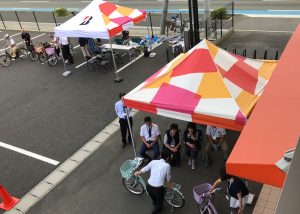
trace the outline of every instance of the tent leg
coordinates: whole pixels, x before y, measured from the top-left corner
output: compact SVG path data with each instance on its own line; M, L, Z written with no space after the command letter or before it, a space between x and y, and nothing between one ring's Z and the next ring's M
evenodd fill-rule
M114 55L112 47L111 39L109 38L110 47L112 56L112 58L114 66L116 77L114 81L117 82L121 82L123 79L120 77L119 77L116 64Z
M130 136L131 136L132 144L132 145L134 152L135 157L137 157L136 151L135 147L136 148L133 136L130 122L129 117L129 115L127 107L125 107L126 116L127 120L128 127Z
M148 34L150 37L149 25L148 21L148 17L147 16L146 22ZM150 53L152 50L151 39L150 38L149 45Z
M64 59L62 52L61 45L59 45L60 52L63 64L64 68L64 71L62 75L66 77L67 76L71 75L72 72L67 70Z
M148 16L147 15L146 22L147 30L149 37L150 35L150 33L148 20Z

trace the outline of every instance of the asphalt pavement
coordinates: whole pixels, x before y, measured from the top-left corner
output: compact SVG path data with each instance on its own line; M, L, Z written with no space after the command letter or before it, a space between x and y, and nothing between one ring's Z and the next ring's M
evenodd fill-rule
M96 214L100 213L111 214L121 213L140 214L151 213L152 209L152 205L150 197L145 193L140 196L133 195L124 188L122 184L122 178L119 170L124 161L134 157L133 149L129 144L122 150L121 145L120 132L116 132L105 143L71 174L31 209L26 213L31 214L51 214L55 213L64 214L84 213L89 214ZM172 181L182 185L182 191L185 197L186 203L184 207L180 209L176 209L175 213L182 214L194 214L199 213L197 205L193 197L192 188L203 183L212 183L219 177L219 170L224 163L222 155L222 152L213 152L213 165L207 169L199 151L197 168L193 171L187 164L187 158L184 154L184 160L179 168L175 167L171 169ZM180 129L184 130L187 124L187 122L172 119L159 116L150 115L154 123L158 124L162 135L172 122L178 123ZM137 145L137 151L139 151L141 146L139 135L140 126L143 124L143 118L149 114L140 111L133 119L134 123L133 128L134 138ZM225 197L225 191L221 193L217 193L214 204L220 214L230 214L229 204ZM227 141L231 151L240 133L228 130L228 136ZM262 185L249 181L249 188L253 194L258 195ZM246 206L245 214L251 214L254 206ZM166 204L164 213L170 213L170 207ZM205 135L205 126L199 126L199 127ZM144 178L148 180L149 174L145 174ZM227 188L225 182L222 186L224 190ZM148 65L147 61L141 60L146 64ZM205 143L207 141L205 136Z
M166 58L149 59L149 61L155 60L154 65L148 66L137 72L133 72L136 67L128 67L126 71L119 73L125 80L118 84L114 82L115 75L113 71L102 67L99 71L85 65L76 69L83 61L82 52L78 48L74 56L75 61L74 65L67 65L68 69L74 73L68 78L62 76L64 69L61 62L53 68L46 64L42 65L38 62L33 62L28 59L21 61L17 60L9 67L0 69L0 130L1 142L41 155L61 163L94 136L116 117L112 108L121 90L129 90L133 87L163 66L166 62ZM16 197L22 197L42 179L53 170L56 166L0 147L0 156L1 160L0 171L0 182ZM38 38L41 41L48 41L48 34ZM17 43L21 41L20 35L13 37ZM42 34L39 32L32 32L32 36ZM19 32L8 32L13 35ZM1 37L7 32L1 32ZM138 62L136 66L142 66Z

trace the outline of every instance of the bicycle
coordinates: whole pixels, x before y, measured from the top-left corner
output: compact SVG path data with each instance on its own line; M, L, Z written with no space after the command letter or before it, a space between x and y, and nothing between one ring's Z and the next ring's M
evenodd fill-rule
M124 162L120 169L123 178L122 182L125 188L130 192L135 195L140 195L144 193L145 192L148 194L146 187L146 184L143 178L140 176L135 177L134 172L140 167L143 162L143 158L139 158L137 157L133 159L135 160L128 160ZM181 208L185 205L185 201L183 193L180 192L181 185L177 184L173 184L173 187L171 188L165 186L165 193L164 200L173 208Z
M174 32L174 33L179 32L182 34L184 30L188 28L189 27L189 23L188 19L185 19L181 21L179 18L179 14L176 14L171 17L171 20L166 20L167 36L169 31L170 30Z
M0 65L4 67L7 67L11 65L11 61L14 59L19 59L25 60L27 57L28 56L27 51L26 49L22 47L18 47L16 52L16 56L17 57L13 58L7 50L7 48L3 49L5 50L5 53L1 55L0 56Z
M52 47L45 48L45 49L47 60L48 65L52 67L56 65L58 61L58 58L55 51L55 48L51 46Z
M205 184L202 184L193 188L193 193L195 201L197 202L200 213L201 214L218 214L218 213L213 203L215 196L215 192L217 191L221 191L221 188L217 188L210 192L211 188L212 188L211 184L207 183L203 183Z

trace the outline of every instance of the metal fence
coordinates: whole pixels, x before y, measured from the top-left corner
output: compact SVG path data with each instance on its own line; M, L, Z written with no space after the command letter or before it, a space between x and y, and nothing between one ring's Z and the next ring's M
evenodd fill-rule
M224 49L238 55L240 55L244 57L249 57L255 59L259 59L274 60L278 60L280 57L281 53L280 51L276 49L272 49L268 50L266 49L264 50L260 48L261 49L253 49L255 48L249 49L244 48L242 49L234 48L230 49L226 47L224 47Z
M53 11L46 10L36 11L30 11L25 9L21 9L17 11L0 11L0 28L3 29L15 30L19 30L23 28L29 31L44 31L48 32L53 30L58 24L63 23L79 12L78 10L72 11L70 16L64 17L56 17ZM199 30L201 39L205 38L210 39L217 39L223 36L227 31L233 27L234 23L234 6L233 2L224 6L229 14L228 19L212 20L204 20L203 10L199 10ZM162 11L147 11L147 20L143 21L138 24L136 28L143 29L143 32L148 33L148 28L151 35L158 35L160 32L160 27L162 15ZM167 20L171 20L171 16L176 13L179 14L179 18L181 25L188 22L188 10L170 10L167 16ZM148 23L149 28L146 27Z

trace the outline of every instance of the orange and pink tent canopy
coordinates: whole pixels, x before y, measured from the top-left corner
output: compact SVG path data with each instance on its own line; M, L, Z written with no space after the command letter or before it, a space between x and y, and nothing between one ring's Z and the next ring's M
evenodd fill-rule
M250 117L249 121L243 130L226 164L226 169L228 173L234 175L274 186L282 187L286 178L286 174L277 164L279 160L283 159L284 154L289 150L296 148L300 133L300 73L298 68L300 67L299 55L300 49L300 26L299 24L286 47L281 57L277 67L261 98Z
M277 64L277 61L257 60L247 58L235 55L219 48L207 40L203 41L186 53L180 55L157 72L144 82L130 92L124 97L125 105L137 109L148 112L173 118L226 128L234 130L242 130L248 118L258 99L261 95Z
M94 0L78 14L61 25L55 28L55 32L56 36L67 37L78 37L95 38L99 38L108 39L120 33L125 29L132 26L136 23L140 22L146 18L146 11L121 6L108 2L101 0Z

